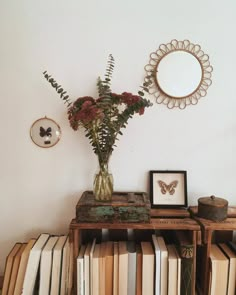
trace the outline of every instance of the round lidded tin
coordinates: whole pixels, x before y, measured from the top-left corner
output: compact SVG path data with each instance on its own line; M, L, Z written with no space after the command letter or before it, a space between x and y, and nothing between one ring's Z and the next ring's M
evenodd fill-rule
M220 198L213 196L209 196L211 197L202 197L198 199L198 216L207 219L215 221L222 221L226 219L227 217L228 205L228 201L222 198Z

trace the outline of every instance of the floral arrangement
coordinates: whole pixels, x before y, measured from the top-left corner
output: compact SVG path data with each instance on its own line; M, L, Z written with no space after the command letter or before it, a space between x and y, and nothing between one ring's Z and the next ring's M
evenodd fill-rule
M94 98L90 96L79 97L73 102L72 102L64 89L45 71L44 76L56 91L60 94L60 98L65 102L68 110L68 117L70 125L75 131L82 127L85 131L85 135L89 140L94 152L98 158L100 170L100 177L105 175L107 179L104 181L105 177L101 177L94 182L94 188L95 188L97 184L98 190L94 189L94 195L109 194L105 192L113 189L113 181L110 174L108 172L108 165L109 159L112 153L119 135L122 135L121 129L126 127L128 120L132 118L134 114L143 115L146 107L150 107L152 105L150 101L144 98L144 92L148 92L148 88L149 84L146 80L137 95L127 92L119 94L112 92L111 87L111 82L114 65L114 59L112 55L109 55L105 76L103 80L99 77L97 81L98 97ZM97 199L102 198L98 195ZM103 198L107 199L108 195Z

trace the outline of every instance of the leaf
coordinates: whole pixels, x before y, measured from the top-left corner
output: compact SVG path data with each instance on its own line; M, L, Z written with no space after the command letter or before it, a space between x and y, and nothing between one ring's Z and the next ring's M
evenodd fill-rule
M60 96L62 98L66 93L66 91L63 91Z

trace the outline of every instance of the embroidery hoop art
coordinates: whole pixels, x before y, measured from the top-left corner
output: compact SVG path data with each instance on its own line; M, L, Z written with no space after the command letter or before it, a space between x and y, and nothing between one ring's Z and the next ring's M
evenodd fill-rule
M150 194L151 208L172 208L187 207L187 172L183 170L174 171L164 170L151 170L150 173Z
M40 118L33 123L30 129L30 136L32 141L38 146L44 148L48 148L52 147L57 144L61 137L61 129L59 125L52 119L48 118L46 116L42 118Z

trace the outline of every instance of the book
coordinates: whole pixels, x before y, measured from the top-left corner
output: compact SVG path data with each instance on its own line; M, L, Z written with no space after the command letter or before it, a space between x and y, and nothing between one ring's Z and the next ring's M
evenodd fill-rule
M39 270L39 266L41 254L41 252L48 239L50 235L46 233L42 233L38 238L35 243L30 252L27 265L24 279L23 286L22 294L25 295L32 295L36 286L37 279L37 275Z
M119 254L119 275L118 290L118 294L121 295L128 295L128 254L126 241L120 241L118 242Z
M13 294L14 292L17 276L20 262L21 258L21 256L27 244L26 243L22 243L21 246L14 257L12 269L11 274L9 286L8 290L8 294Z
M93 281L92 277L93 271L93 263L92 263L94 251L96 243L96 238L93 238L93 239L90 252L89 254L89 258L90 270L89 269L90 273L90 292L92 295L93 291Z
M74 251L73 247L74 245L73 243L69 243L69 261L68 272L66 277L67 277L68 286L67 289L68 287L68 292L66 293L71 294L72 294L73 282L73 272L74 266L73 268L74 264Z
M61 271L60 288L60 295L66 295L68 290L68 278L67 274L69 270L70 249L69 236L67 236L62 252L62 260Z
M178 293L178 257L175 248L175 246L171 244L169 244L168 246L167 244L168 256L168 295L177 295Z
M142 252L141 245L140 243L136 243L136 251L137 255L136 264L136 295L142 295Z
M177 259L177 266L178 270L177 277L177 295L180 295L181 293L181 260L180 256L176 247L176 244L174 248L174 249L176 253Z
M16 243L11 250L8 255L6 259L4 274L3 284L2 289L2 295L6 295L8 294L8 290L10 282L10 280L13 264L14 258L21 247L22 243Z
M62 269L62 261L63 249L65 245L66 241L68 237L67 235L61 235L63 236L59 236L57 241L53 249L52 267L51 276L51 284L50 293L51 295L58 294L59 294L60 290L60 284Z
M106 246L107 242L102 242L101 245L99 255L99 294L105 294L105 279L106 281L105 274L105 258Z
M154 251L151 242L141 242L142 255L143 259L142 266L142 294L149 295L153 295L154 293L153 286L154 288Z
M176 232L175 230L176 240L176 245L179 255L181 259L181 294L191 295L192 293L192 289L194 288L193 283L194 260L194 248L193 244L186 231L182 230L177 230Z
M119 272L119 255L118 242L114 242L114 252L113 269L113 295L118 295L118 288Z
M134 241L127 241L128 260L128 284L127 289L128 287L128 295L135 295L136 293L136 269L137 257L136 246Z
M58 237L56 236L50 236L48 240L43 249L42 250L40 264L40 272L39 291L39 295L50 294L50 287L51 277L52 263L53 249L55 245L58 240Z
M86 245L82 244L80 247L79 253L76 261L77 267L77 295L84 295L84 254L86 249Z
M23 283L25 275L27 265L30 252L30 251L35 243L36 241L36 239L31 238L27 243L26 248L25 246L23 253L22 251L20 262L16 280L16 282L13 295L21 295L23 286Z
M90 260L89 262L91 247L92 247L92 243L90 241L86 246L85 252L84 255L84 281L85 285L84 292L85 295L90 295Z
M227 295L235 295L236 285L236 253L225 243L219 243L218 245L223 252L226 256L227 257L229 262L228 277L227 291Z
M100 244L96 244L94 250L92 258L92 280L93 284L92 291L91 295L99 295L99 261L100 249L101 245ZM82 293L80 293L80 295L84 294Z
M157 242L159 246L160 250L160 289L160 295L167 295L168 293L168 253L164 239L162 236L157 236Z
M107 241L106 243L105 258L105 262L104 260L105 266L105 295L113 295L113 260L114 250L114 246L112 241Z
M211 246L210 253L211 273L210 294L211 295L220 295L227 294L228 273L229 262L227 258L222 251L216 244L212 244Z
M154 249L155 255L155 279L154 281L155 295L160 295L161 289L161 254L160 247L157 240L157 237L154 233L152 236L152 241Z

